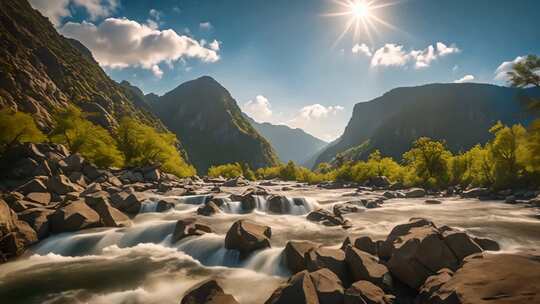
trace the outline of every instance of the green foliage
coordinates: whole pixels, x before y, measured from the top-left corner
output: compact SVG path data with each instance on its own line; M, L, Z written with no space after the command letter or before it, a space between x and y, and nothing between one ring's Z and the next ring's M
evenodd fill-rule
M525 59L518 62L513 65L512 70L507 73L510 78L509 82L512 86L517 87L525 87L533 85L540 88L540 57L533 55L528 55Z
M161 164L161 168L166 172L182 177L195 175L195 169L184 161L177 149L177 140L174 134L167 132L159 132L155 129L130 118L123 118L117 131L118 147L125 157L125 161L128 166L143 166L153 164Z
M232 164L228 164L210 167L207 174L211 177L221 177L219 176L226 178L235 178L241 176L243 176L243 171L242 166L238 163L234 163Z
M405 163L411 168L415 175L414 183L417 179L422 185L429 187L439 187L448 184L449 180L449 161L452 156L451 152L448 151L444 142L435 140L425 137L421 137L414 142L412 149L405 153L403 156Z
M31 115L25 113L13 111L9 109L0 110L0 153L11 147L16 143L33 142L40 142L46 139L43 134L37 127Z
M123 165L123 156L117 148L115 141L105 129L92 123L85 119L81 111L74 106L70 106L65 109L57 112L54 114L55 126L50 135L51 139L55 142L59 143L66 144L72 153L79 153L84 157L100 167L108 167L115 166L119 167Z

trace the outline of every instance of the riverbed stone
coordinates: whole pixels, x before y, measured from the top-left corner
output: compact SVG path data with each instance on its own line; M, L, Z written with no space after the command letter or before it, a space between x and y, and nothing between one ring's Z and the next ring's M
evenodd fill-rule
M34 193L38 193L49 192L49 190L45 184L45 183L47 179L35 178L20 186L17 190L17 191L23 194Z
M336 275L337 275L343 284L348 285L350 282L350 277L348 267L345 261L345 253L342 249L323 247L315 248L308 251L305 255L305 261L308 271L313 272L322 269L327 269L331 271Z
M346 247L350 245L360 250L368 253L374 256L378 256L378 246L377 242L373 241L370 236L363 236L359 237L347 237L344 241L341 248L345 251Z
M129 217L117 209L110 205L109 201L104 198L100 200L96 200L88 205L99 214L100 218L100 226L107 227L126 227L131 225L131 221L130 221Z
M181 304L239 304L235 298L231 295L224 292L220 285L214 280L208 280L196 285L186 292L185 296L181 299Z
M394 301L394 297L390 295L386 295L384 291L380 288L374 284L368 281L363 280L354 283L345 291L344 296L344 304L392 304Z
M523 303L540 303L540 260L537 253L510 254L479 254L470 256L464 260L463 265L450 279L445 279L443 284L427 291L419 299L418 304L458 303L456 304L467 303L483 304L496 303L514 304Z
M4 200L0 199L0 263L17 256L23 253L26 247L38 241L37 233L26 222L19 219L16 214L12 211Z
M391 290L393 284L391 275L388 269L385 265L379 263L378 259L374 256L355 248L349 245L345 250L345 259L350 273L352 277L353 281L357 281L364 280L369 281L385 290Z
M265 304L319 304L320 302L318 297L316 288L307 270L305 270L295 274L289 278L289 280L276 289L267 301L265 301Z
M270 248L271 228L248 220L237 220L231 227L227 233L225 239L225 248L240 251L240 258L245 258L255 251L261 249Z
M110 198L111 204L116 208L125 213L130 214L136 214L140 211L142 204L145 200L144 194L136 192L132 190L127 190L114 194Z
M51 201L51 194L47 192L31 192L26 195L25 200L26 200L40 204L46 206L44 205L48 205Z
M63 175L56 175L58 176L54 176L49 179L47 185L50 191L60 195L64 195L71 192L82 192L83 188L80 186L71 182L71 181L67 176Z
M424 189L420 188L412 188L408 190L404 192L404 193L407 198L420 198L425 196L426 195L426 191Z
M205 203L197 209L197 214L205 216L211 216L222 211L221 210L213 201L210 201Z
M49 218L51 232L56 233L75 231L81 230L87 228L97 227L100 226L100 218L99 214L82 201L77 201L57 209Z
M200 236L206 233L212 233L212 229L208 226L199 222L193 218L178 220L175 226L175 230L174 230L172 238L172 242L176 242L181 240L187 237L194 236Z
M287 267L293 274L302 271L306 269L306 263L304 257L307 252L313 249L320 247L321 244L310 241L288 241L283 252L283 256L284 262Z
M28 209L18 214L18 218L26 222L33 228L36 233L39 240L46 238L50 234L49 221L48 217L56 211L50 209L44 208L31 208L33 209Z
M498 251L500 250L500 246L497 242L493 240L488 238L474 237L473 238L474 242L476 242L483 250L490 251Z

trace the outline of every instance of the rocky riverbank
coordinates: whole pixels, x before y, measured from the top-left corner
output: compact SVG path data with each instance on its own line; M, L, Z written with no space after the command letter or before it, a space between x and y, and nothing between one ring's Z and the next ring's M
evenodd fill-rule
M44 298L71 302L100 303L278 303L486 303L494 299L508 303L539 302L539 249L538 193L533 191L506 191L494 193L484 189L451 189L437 194L420 188L407 189L387 183L384 178L361 185L330 183L311 185L276 181L252 182L241 179L180 179L160 171L158 167L101 170L58 144L26 144L9 152L3 163L2 196L0 203L0 247L3 261L10 261L0 267L0 296L13 299L12 303L42 303ZM102 286L94 280L111 271L124 278L122 267L136 271L134 276ZM22 292L21 287L34 284L42 286L31 292ZM54 269L73 279L68 282L54 273ZM164 281L168 284L166 296L159 296ZM78 280L79 275L94 278L87 282ZM96 269L86 268L87 260L96 264ZM244 283L256 293L240 288ZM142 287L147 297L138 293Z

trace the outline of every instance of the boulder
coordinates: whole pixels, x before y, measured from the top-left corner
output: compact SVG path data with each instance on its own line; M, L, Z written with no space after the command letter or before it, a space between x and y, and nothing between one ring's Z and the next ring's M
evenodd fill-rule
M84 159L80 154L76 153L72 154L60 161L58 163L61 168L63 172L67 173L76 172L81 172L83 168L85 161Z
M38 241L36 232L24 221L18 219L17 215L10 209L4 200L0 199L0 263L17 256L23 253L26 247Z
M175 207L175 203L164 199L161 199L163 200L158 201L156 207L156 212L164 212L172 209Z
M428 284L430 280L426 281L421 291L421 295L418 299L418 304L435 304L446 303L450 304L473 303L478 304L501 303L509 304L528 303L540 303L540 257L536 254L479 254L468 257L464 262L462 267L450 278L441 278L437 284Z
M227 181L222 184L223 187L238 187L247 186L249 185L249 181L246 180L242 177L236 177L238 178L231 179Z
M436 274L428 277L420 289L416 300L419 303L428 303L432 294L439 290L441 286L449 281L452 277L454 273L448 269L442 269Z
M35 193L40 193L49 192L48 188L42 180L37 178L34 178L26 183L19 187L18 187L16 191L22 193L22 194Z
M357 213L365 211L365 208L359 206L353 202L348 202L344 203L336 204L333 207L333 213L337 215L341 215L351 213Z
M203 205L197 209L197 214L205 216L210 216L221 212L221 209L212 201L208 201L210 202L207 202Z
M308 274L315 288L318 297L319 303L324 304L342 304L344 299L344 291L342 283L336 274L328 269L323 268Z
M341 225L344 226L348 224L348 222L340 215L336 215L333 213L325 209L320 209L311 212L307 215L307 219L311 221L319 222L326 226L337 226Z
M283 258L284 262L287 267L293 274L302 271L306 269L306 265L304 257L307 252L313 249L320 247L320 244L314 242L308 241L288 241L283 252Z
M100 218L99 214L82 201L78 201L69 204L56 210L49 218L51 232L56 233L75 231L81 230L87 228L97 227L100 226Z
M47 192L31 192L33 193L28 193L25 198L25 200L43 205L48 205L51 201L51 194Z
M49 190L59 195L64 195L71 192L82 192L83 190L84 189L80 186L73 183L69 179L69 178L64 175L58 175L50 178L47 183Z
M445 231L442 235L446 244L454 254L455 257L460 261L466 257L470 255L483 252L483 249L477 243L464 232L449 230L451 231Z
M130 219L123 213L117 209L111 206L106 198L94 200L90 205L87 199L87 204L99 214L100 218L100 226L107 227L126 227L131 225Z
M271 229L270 227L261 225L251 221L245 220L237 220L231 227L227 233L225 239L225 248L230 249L239 250L241 258L245 258L254 251L270 247Z
M368 253L374 256L378 256L378 246L377 242L375 242L368 236L364 236L362 237L358 237L354 238L350 237L347 237L344 241L341 248L344 250L350 245L354 247L355 248Z
M390 295L385 295L385 292L380 288L372 283L368 281L358 281L353 284L345 291L344 296L344 304L390 304L394 302L394 297Z
M83 168L82 171L87 178L92 181L96 180L98 178L105 172L99 169L95 166L89 163L85 163Z
M337 275L343 284L348 285L350 282L350 277L345 260L345 253L342 249L338 249L323 247L318 247L320 248L315 248L309 251L305 255L305 263L308 271L312 272L316 271L320 269L327 269L331 271L336 275Z
M429 199L424 201L426 202L424 203L431 205L443 204L442 203L442 201L434 199Z
M467 198L478 198L480 197L489 195L490 193L489 189L485 188L474 188L463 191L461 194L462 197Z
M290 212L290 206L287 197L279 195L274 195L272 196L271 196L267 199L268 209L270 212L278 214L289 214Z
M209 280L203 282L196 285L186 292L185 296L181 299L181 304L239 304L233 296L224 292L223 290L215 280Z
M498 251L501 249L500 248L499 244L495 241L491 239L487 238L473 237L474 242L480 246L483 250L490 251Z
M175 227L172 238L172 242L176 242L190 236L198 236L202 235L206 233L212 233L212 229L208 226L200 223L194 218L187 218L189 219L178 220Z
M403 193L406 195L406 198L420 198L425 196L426 194L425 190L421 188L412 188Z
M145 181L157 182L158 181L161 179L161 172L156 168L155 168L145 172L144 173L143 177Z
M123 212L130 214L138 214L145 199L144 195L140 193L127 190L128 191L123 191L115 194L110 197L111 202L112 206L118 209Z
M98 192L103 190L101 186L101 184L95 182L87 186L83 192L81 192L80 196L84 197L85 196L93 193Z
M34 208L32 209L28 209L18 214L18 218L28 223L36 233L39 240L46 238L50 234L49 221L48 217L55 212L54 210L43 208Z
M315 285L311 278L308 271L305 270L292 275L287 282L276 289L267 301L264 304L319 304L320 303Z
M8 204L11 209L17 213L22 212L28 209L36 208L40 208L45 207L41 204L23 200L18 200Z
M349 271L352 277L353 281L358 281L363 280L371 282L385 290L392 290L392 277L388 269L385 265L379 263L377 258L369 254L351 246L348 246L345 250L345 260L349 268Z
M85 187L87 186L87 182L86 178L82 172L76 171L77 172L73 172L69 175L69 179L74 183L80 186Z

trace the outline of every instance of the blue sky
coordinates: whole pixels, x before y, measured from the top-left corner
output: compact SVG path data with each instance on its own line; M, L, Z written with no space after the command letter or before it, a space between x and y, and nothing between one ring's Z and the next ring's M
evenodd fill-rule
M149 93L163 94L183 82L204 75L212 76L230 90L242 108L256 119L300 127L320 138L331 140L340 135L348 121L354 104L374 98L393 88L436 82L468 81L503 84L505 79L496 76L522 55L540 53L540 35L538 16L540 0L451 0L409 0L376 9L372 7L397 1L393 0L373 1L369 14L394 26L388 28L371 17L364 17L375 25L367 32L361 29L355 38L351 30L335 43L352 16L328 16L326 14L352 10L332 0L180 0L156 1L129 0L31 0L33 5L54 21L60 33L80 40L92 50L96 58L112 78L118 81L127 80Z

